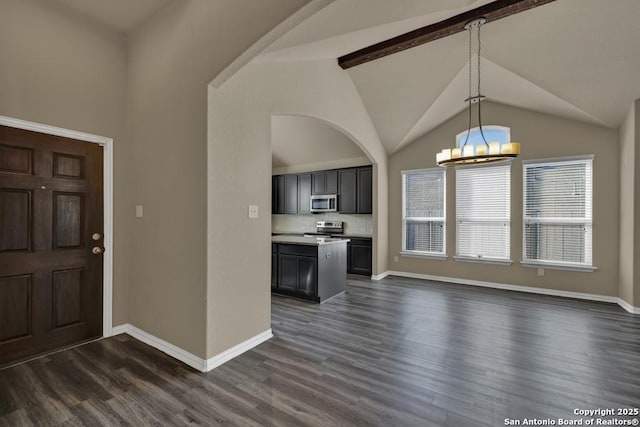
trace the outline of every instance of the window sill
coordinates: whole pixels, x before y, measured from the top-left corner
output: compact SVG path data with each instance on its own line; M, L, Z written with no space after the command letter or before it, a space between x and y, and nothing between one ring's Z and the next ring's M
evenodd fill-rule
M460 256L454 256L454 260L458 261L476 263L492 264L499 265L512 265L514 261L510 260L499 259L485 258L480 258Z
M409 251L402 251L401 250L400 255L404 257L420 258L435 259L444 260L448 259L448 256L444 254L430 253L413 252Z
M530 261L522 261L521 264L522 267L535 268L552 269L572 271L583 272L593 272L597 270L597 267L591 266L584 266L567 264L555 263L536 262Z

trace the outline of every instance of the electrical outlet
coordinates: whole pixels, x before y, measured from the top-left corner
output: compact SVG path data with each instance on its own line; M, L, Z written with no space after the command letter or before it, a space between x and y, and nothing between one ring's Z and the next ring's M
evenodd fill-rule
M398 262L399 261L399 257L398 256L394 256L394 262Z
M540 276L544 276L544 268L538 268L537 271L537 275Z
M259 215L259 210L257 205L249 205L248 210L248 215L250 219L257 219Z
M143 216L143 206L141 205L136 205L136 218L142 218Z

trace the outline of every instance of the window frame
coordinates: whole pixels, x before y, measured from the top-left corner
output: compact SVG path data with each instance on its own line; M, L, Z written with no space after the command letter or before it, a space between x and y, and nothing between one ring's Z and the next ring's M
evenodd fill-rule
M488 131L501 131L505 132L506 136L506 143L510 143L511 141L510 127L499 125L482 125L483 131L487 130ZM467 133L471 134L475 132L479 131L480 127L478 125L477 127L467 130L461 132L456 135L456 148L462 148L463 140ZM486 142L491 142L490 140Z
M509 265L514 264L511 255L511 232L512 220L511 216L512 202L511 192L512 188L511 184L512 176L511 172L512 166L512 162L508 161L506 165L503 163L498 163L483 165L468 165L456 167L456 189L455 193L456 201L455 200L456 208L455 221L456 227L455 231L456 235L455 239L456 243L456 253L453 258L457 261L503 265ZM494 222L506 222L506 228L508 232L508 237L506 241L507 245L507 258L483 257L475 257L468 255L462 255L458 254L459 247L458 243L459 231L458 227L459 223L458 218L458 193L457 189L458 181L458 170L493 168L495 167L507 167L509 173L508 184L509 186L507 191L509 199L508 206L509 215L507 220L502 219ZM482 217L482 221L486 220Z
M447 202L446 169L440 168L424 168L422 169L405 170L401 171L402 193L402 236L401 249L400 253L402 256L426 258L447 259L447 220L446 218L447 214L446 210ZM407 223L406 210L406 174L425 172L433 172L436 171L442 173L443 199L443 217L413 217L409 221L416 223L420 223L441 222L443 229L442 234L443 238L442 247L442 252L434 252L410 250L406 250L406 227ZM417 220L414 218L421 218Z
M595 155L586 155L525 160L522 163L522 183L523 187L522 200L522 258L521 265L524 267L557 269L561 270L593 272L598 268L594 266L593 259L593 196L594 168L593 166ZM551 219L554 221L546 220L536 221L535 218L528 218L526 214L527 198L527 186L526 173L527 169L534 166L549 165L554 163L579 164L587 163L590 168L590 172L591 178L589 182L585 182L585 190L590 196L585 200L585 204L590 210L589 216L578 218L574 217L555 217ZM535 259L526 258L527 251L526 226L532 221L536 223L573 224L589 224L591 228L588 238L585 238L585 253L590 252L590 264L565 262L559 261ZM566 221L560 221L564 218Z

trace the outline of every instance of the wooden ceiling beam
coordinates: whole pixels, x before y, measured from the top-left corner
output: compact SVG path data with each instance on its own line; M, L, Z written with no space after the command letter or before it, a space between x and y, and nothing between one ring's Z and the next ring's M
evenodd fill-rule
M338 64L344 70L368 62L451 35L464 31L464 25L471 20L483 17L487 18L487 23L519 13L551 2L556 0L497 0L487 4L444 20L409 32L347 54L338 58Z

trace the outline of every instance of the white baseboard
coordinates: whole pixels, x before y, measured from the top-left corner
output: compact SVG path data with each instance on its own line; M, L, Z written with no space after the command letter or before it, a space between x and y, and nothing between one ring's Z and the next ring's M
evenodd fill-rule
M619 297L568 291L564 291L552 289L532 287L474 280L431 275L389 270L375 277L397 276L403 277L436 281L443 282L475 286L506 290L539 294L586 300L615 303L619 305L628 312L634 314L640 314L640 308L634 307ZM372 280L381 280L375 279L372 276Z
M201 372L207 372L219 366L265 341L273 337L271 328L213 357L206 360L168 342L146 332L130 324L124 324L112 328L112 335L117 335L125 333L140 341L157 349L172 357Z
M377 275L373 275L371 276L371 280L378 281L383 279L389 275L391 273L388 271L386 271L382 273Z
M271 328L229 349L224 351L213 357L206 360L205 363L203 372L207 372L225 363L230 360L255 347L273 337Z
M635 314L640 314L640 307L635 307L630 304L621 298L618 298L618 299L617 303L623 308L630 313Z

